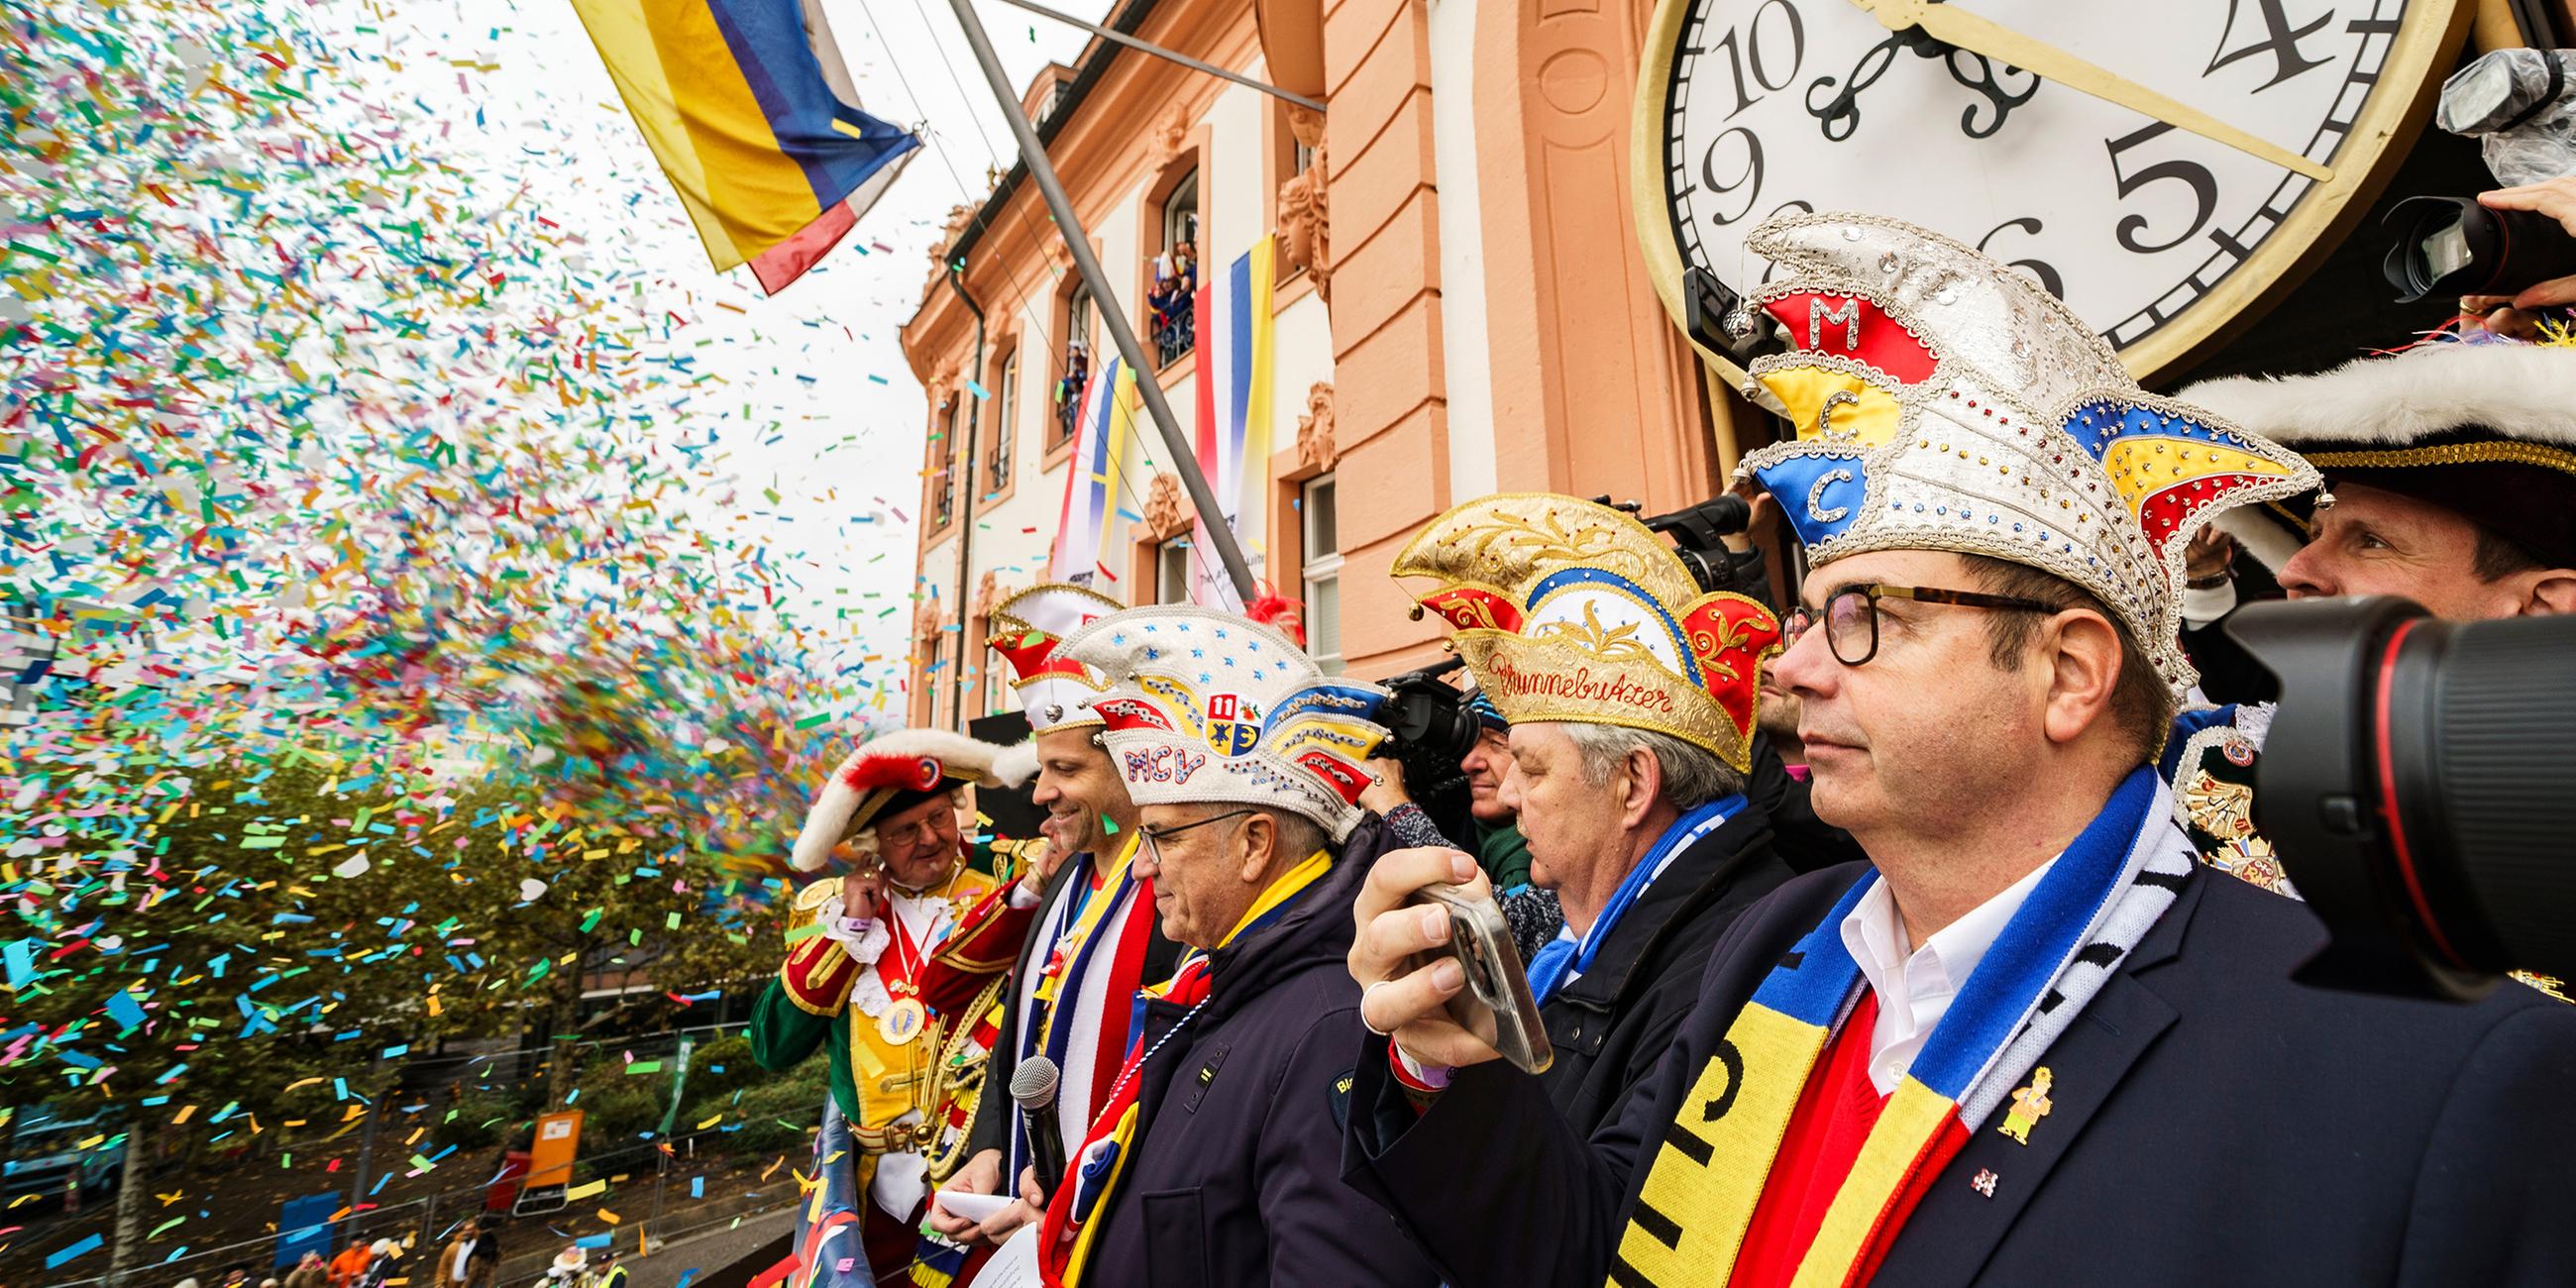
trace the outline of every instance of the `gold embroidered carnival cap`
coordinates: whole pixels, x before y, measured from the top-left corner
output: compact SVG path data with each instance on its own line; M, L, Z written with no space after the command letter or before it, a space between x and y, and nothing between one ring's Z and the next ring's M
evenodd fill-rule
M1102 741L1136 805L1235 803L1273 807L1301 815L1322 826L1336 843L1345 840L1364 814L1357 798L1374 777L1364 766L1388 733L1374 718L1388 695L1379 685L1325 676L1308 655L1281 632L1242 616L1185 604L1131 609L1087 625L1062 641L1056 656L1099 668L1110 686L1090 707L1105 723Z
M1393 561L1393 577L1434 577L1440 584L1417 601L1458 628L1452 644L1507 722L1558 721L1625 726L1664 733L1705 749L1739 772L1748 770L1761 660L1780 649L1781 631L1775 616L1757 601L1735 593L1703 593L1672 547L1632 516L1596 503L1553 494L1498 494L1461 505L1432 521Z
M1014 686L1033 734L1104 723L1087 705L1108 686L1100 671L1059 655L1061 639L1096 620L1124 610L1118 602L1085 587L1051 582L1014 594L993 609L989 617L989 647L1004 658L1014 671Z
M2148 394L2134 384L2107 343L2029 278L1953 240L1892 219L1825 212L1769 219L1746 243L1778 266L1774 279L1746 302L1784 330L1790 349L1753 362L1746 395L1791 419L1797 438L1750 453L1738 470L1771 491L1817 567L1850 554L1891 549L1951 551L2000 558L2057 575L2091 592L2120 618L2177 695L2198 679L2178 645L2184 547L2216 511L2314 489L2317 474L2296 455L2198 407Z

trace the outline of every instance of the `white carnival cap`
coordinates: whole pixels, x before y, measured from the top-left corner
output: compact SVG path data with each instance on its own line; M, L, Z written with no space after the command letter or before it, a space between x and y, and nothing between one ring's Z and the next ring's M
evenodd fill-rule
M1136 804L1238 803L1276 807L1313 820L1339 843L1364 814L1357 799L1372 778L1365 766L1388 732L1373 720L1389 693L1378 685L1326 676L1305 652L1277 630L1236 614L1184 605L1133 609L1093 623L1062 641L1057 654L1100 669L1110 681L1109 691L1091 704L1106 726L1102 739Z

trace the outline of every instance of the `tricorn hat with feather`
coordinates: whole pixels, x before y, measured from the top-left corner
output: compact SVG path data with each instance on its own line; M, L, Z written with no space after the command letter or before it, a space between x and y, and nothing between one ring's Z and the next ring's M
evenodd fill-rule
M2322 373L2274 378L2236 377L2192 385L2179 395L2301 454L2332 485L2346 482L2396 492L2449 509L2524 548L2550 567L2576 567L2576 348L2548 345L2455 342L2424 345L2392 356L2359 359ZM2303 496L2223 514L2219 522L2265 564L2277 568L2298 548L2311 498Z

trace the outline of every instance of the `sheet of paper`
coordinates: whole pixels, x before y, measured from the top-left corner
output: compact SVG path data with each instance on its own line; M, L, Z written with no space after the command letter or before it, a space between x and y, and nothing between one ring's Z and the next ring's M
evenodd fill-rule
M1038 1242L1040 1225L1033 1223L1021 1228L1006 1240L978 1274L975 1281L976 1288L1042 1288L1043 1281L1038 1264Z
M973 1221L981 1222L1006 1209L1013 1200L1011 1196L974 1194L942 1190L935 1194L934 1203L946 1211Z

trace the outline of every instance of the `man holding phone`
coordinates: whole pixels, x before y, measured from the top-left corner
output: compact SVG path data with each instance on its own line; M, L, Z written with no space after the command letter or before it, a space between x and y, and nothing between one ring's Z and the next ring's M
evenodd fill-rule
M1381 1046L1362 1050L1350 1129L1351 1180L1397 1214L1457 1288L1532 1283L1765 1288L1785 1284L2566 1283L2576 1247L2553 1184L2576 1145L2564 1084L2576 1071L2576 1012L2516 984L2468 1006L2306 989L2289 976L2324 940L2305 909L2198 866L2155 765L2174 697L2192 678L2175 645L2183 545L2213 509L2313 488L2315 474L2278 446L2133 387L2109 346L2027 278L1948 239L1877 217L1820 214L1771 220L1750 241L1778 270L1749 303L1787 330L1791 349L1752 363L1758 388L1797 424L1798 438L1751 455L1744 468L1780 498L1812 564L1775 678L1799 699L1818 815L1849 830L1870 859L1799 876L1738 919L1664 1060L1609 1124L1586 1137L1449 1017L1450 984L1415 961L1446 929L1409 902L1422 884L1467 881L1473 865L1434 851L1387 855L1355 904L1364 1016L1416 1065L1448 1068L1445 1089L1403 1094Z
M1767 813L1747 798L1761 662L1779 650L1779 623L1759 601L1731 592L1704 593L1669 545L1628 513L1571 497L1512 493L1469 502L1432 521L1393 561L1393 576L1434 581L1419 602L1459 628L1454 643L1509 732L1497 797L1529 842L1532 884L1555 894L1564 925L1530 956L1527 973L1553 1059L1540 1078L1550 1101L1582 1132L1606 1122L1656 1063L1691 1006L1709 954L1737 914L1792 875L1773 849ZM1427 1092L1420 1069L1396 1070Z

